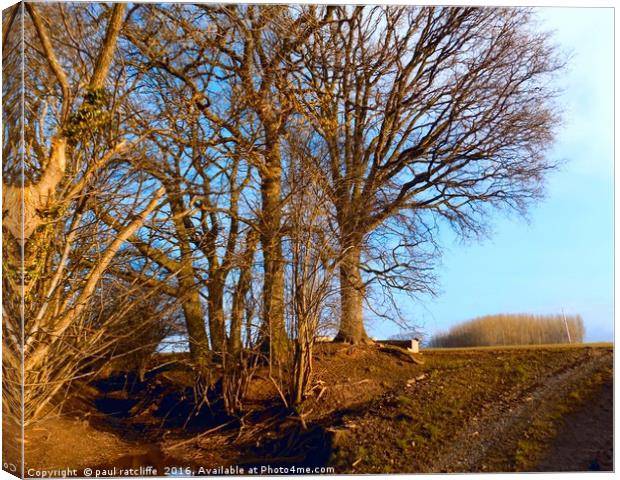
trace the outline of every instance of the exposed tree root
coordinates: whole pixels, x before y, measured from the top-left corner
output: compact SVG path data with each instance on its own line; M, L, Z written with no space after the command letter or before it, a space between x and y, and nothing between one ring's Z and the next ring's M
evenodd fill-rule
M420 359L415 357L414 354L400 347L396 346L377 343L378 348L383 351L387 353L392 354L399 357L403 357L408 360L414 363L422 365L426 362Z

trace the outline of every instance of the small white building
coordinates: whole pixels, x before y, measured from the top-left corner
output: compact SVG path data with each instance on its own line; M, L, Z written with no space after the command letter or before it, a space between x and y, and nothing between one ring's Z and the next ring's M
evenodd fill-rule
M413 353L419 353L419 348L420 340L419 338L415 338L411 340L411 343L407 350L411 351Z

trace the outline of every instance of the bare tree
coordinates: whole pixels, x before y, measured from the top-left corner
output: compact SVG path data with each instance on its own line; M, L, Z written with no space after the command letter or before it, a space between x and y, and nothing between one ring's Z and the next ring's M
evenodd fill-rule
M160 128L150 136L151 150L158 153L146 159L140 167L160 180L165 187L172 228L165 233L159 224L157 235L166 237L165 245L157 248L140 241L133 242L142 254L171 271L162 262L178 270L179 294L186 299L183 303L190 337L190 349L195 360L206 357L207 341L204 324L207 317L212 352L221 355L226 351L229 341L226 326L225 296L230 273L238 267L239 257L252 256L255 248L252 233L256 223L244 202L243 195L252 177L253 167L246 157L255 141L252 129L244 129L245 136L239 141L227 132L240 132L245 118L239 104L216 74L220 53L216 47L219 30L199 37L195 35L197 27L203 27L204 12L191 6L164 5L160 6L143 6L137 11L133 25L124 31L133 48L129 55L136 65L150 79L147 88L152 114L142 119L143 126L156 122ZM230 340L238 351L241 340L238 315L244 309L240 292L234 308ZM239 241L245 232L249 252L240 252ZM191 48L184 48L186 34L194 41ZM201 296L205 296L207 311L205 316L201 304ZM176 248L180 253L180 263L174 257ZM243 283L249 281L245 273Z
M283 169L282 142L285 135L287 122L295 107L284 88L291 65L287 59L323 24L328 20L331 9L327 8L324 13L314 6L302 7L238 5L223 7L201 6L220 33L218 48L222 54L217 65L226 73L232 91L243 107L251 113L252 117L249 121L256 126L260 134L260 141L252 143L253 158L260 177L260 193L261 205L259 219L259 229L263 260L262 329L262 342L276 358L286 349L287 340L284 322L284 264L282 256L282 239L283 235L282 216L283 207L282 188L282 173ZM231 129L230 132L237 142L250 143L244 139L244 129ZM216 122L220 122L216 115L211 116Z
M308 164L311 157L307 151L311 146L312 136L304 126L291 127L291 134L287 146L288 169L285 178L285 189L288 199L285 214L287 229L285 256L287 260L288 312L290 336L293 344L290 363L291 374L287 389L290 404L299 406L305 397L313 375L313 354L315 341L321 327L325 325L333 312L330 308L331 299L338 296L338 286L335 278L339 263L339 256L337 236L334 226L331 203L323 187L324 181Z
M20 282L7 292L24 302L24 311L8 311L4 319L5 332L4 344L8 351L23 352L25 417L28 422L40 414L49 400L72 379L82 360L92 353L83 345L75 350L70 346L78 337L79 325L83 325L106 272L126 240L158 209L164 190L121 166L130 159L130 149L139 143L139 136L124 138L123 110L106 91L106 83L112 69L117 95L123 95L118 82L123 80L122 68L113 67L118 35L125 19L125 5L59 8L27 4L24 19L27 49L24 60L25 98L25 127L22 134L8 136L3 147L9 155L5 158L8 183L3 184L3 226L9 274ZM128 190L133 193L131 200L118 202L125 215L116 234L104 229L92 214L92 204L126 197ZM72 28L49 30L50 18L55 23L73 21L86 26L91 36L85 38ZM17 385L10 384L14 398L21 397ZM17 136L24 145L21 149L11 144ZM88 52L88 60L75 52ZM146 192L147 199L134 192Z
M552 106L555 92L549 81L561 66L546 34L535 33L528 10L491 8L339 7L333 14L339 21L328 24L300 48L299 58L305 67L298 69L291 95L296 94L306 119L316 129L317 141L325 145L329 155L316 158L316 170L324 173L340 230L342 306L339 339L356 343L367 340L361 313L365 284L361 267L364 254L377 238L389 231L405 255L383 255L384 264L370 269L370 273L386 277L393 271L415 272L416 266L405 259L432 239L433 225L441 217L462 233L477 233L483 227L488 207L509 208L522 212L530 202L540 196L545 174L555 166L544 153L552 140L557 119ZM403 283L405 289L425 288L423 280Z

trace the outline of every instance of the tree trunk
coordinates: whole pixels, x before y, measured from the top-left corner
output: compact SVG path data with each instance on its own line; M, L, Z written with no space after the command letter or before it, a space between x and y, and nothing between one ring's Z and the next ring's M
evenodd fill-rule
M223 298L224 292L224 284L219 275L214 275L210 280L208 284L208 291L209 299L208 303L209 311L209 328L211 340L211 347L213 351L220 354L224 352L226 344L226 338L224 312Z
M53 139L51 153L46 169L42 174L38 183L29 185L9 185L3 184L3 216L2 223L22 246L29 239L41 224L45 223L44 212L52 206L56 188L63 179L67 163L66 154L66 138L59 136Z
M202 364L208 357L209 350L208 347L208 339L205 332L203 309L199 294L192 282L188 285L189 291L181 283L181 289L186 291L187 298L182 302L182 308L184 313L188 335L190 354L191 360L196 364Z
M229 344L231 353L238 353L242 348L241 333L243 322L243 317L246 310L246 296L250 288L252 279L252 262L254 257L254 253L256 245L255 237L252 235L248 240L242 269L240 273L238 282L234 289L231 316L231 327Z
M341 315L339 331L334 341L346 342L354 344L367 343L369 339L366 333L363 321L363 313L364 285L361 277L360 266L361 247L358 245L348 247L343 255L342 262L340 266L341 306Z
M281 180L280 147L276 135L267 134L266 143L266 167L262 176L261 191L262 201L261 242L263 250L264 268L263 301L263 319L261 329L261 340L265 348L271 351L274 359L280 359L287 346L287 337L284 324L284 275L281 240Z
M234 293L231 314L231 321L229 341L229 352L232 354L236 354L242 349L241 334L243 319L243 315L245 308L245 298L242 296L240 287L237 287Z
M249 231L246 237L246 242L245 250L242 256L239 277L234 289L232 302L231 321L229 344L229 351L234 354L240 352L242 348L241 332L243 323L243 317L246 310L246 296L251 286L253 262L258 238L254 231Z
M195 279L191 245L189 240L190 236L184 220L187 210L178 184L169 183L165 186L176 229L180 252L180 260L181 268L179 274L180 297L183 298L182 304L189 338L190 355L193 362L200 364L204 362L208 354L208 339L206 334L203 309Z

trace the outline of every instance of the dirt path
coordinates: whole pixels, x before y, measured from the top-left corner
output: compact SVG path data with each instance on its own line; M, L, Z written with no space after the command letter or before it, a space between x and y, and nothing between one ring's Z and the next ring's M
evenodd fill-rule
M517 443L521 437L524 429L536 419L545 416L545 402L567 395L573 386L585 380L609 361L610 352L600 351L593 351L584 363L574 365L560 372L552 372L540 380L537 387L530 391L517 391L499 403L491 405L478 417L472 419L450 443L443 448L427 471L436 472L461 472L494 471L493 458L505 457L506 452L515 451ZM568 455L567 450L570 446L570 441L558 444L558 451L563 455ZM559 461L551 454L552 470ZM598 423L593 422L589 427L597 431ZM565 470L574 470L569 466ZM613 422L608 422L611 427Z
M588 403L574 413L567 416L565 424L552 444L546 457L538 466L537 471L585 471L592 470L613 471L613 383L605 383Z

